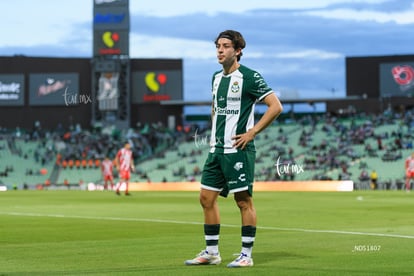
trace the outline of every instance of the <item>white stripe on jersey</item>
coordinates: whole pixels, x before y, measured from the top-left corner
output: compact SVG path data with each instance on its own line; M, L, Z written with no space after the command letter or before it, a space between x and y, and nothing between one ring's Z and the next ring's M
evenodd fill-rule
M218 141L224 144L224 153L234 153L238 150L232 146L234 142L231 138L236 135L237 125L239 119L241 107L241 102L243 82L243 76L239 71L235 71L229 76L224 76L222 73L217 75L214 81L213 87L214 103L214 107L217 108L218 102L223 99L216 97L222 97L217 94L220 83L223 78L230 78L229 86L227 87L226 100L227 102L226 111L238 111L237 114L233 114L230 116L226 115L226 120L224 134L224 141ZM217 114L214 114L212 123L211 147L212 145L211 152L214 152L214 147L216 143L215 139L216 135ZM232 91L232 84L237 83L239 87L238 92ZM233 98L239 98L239 100L229 100L228 97Z

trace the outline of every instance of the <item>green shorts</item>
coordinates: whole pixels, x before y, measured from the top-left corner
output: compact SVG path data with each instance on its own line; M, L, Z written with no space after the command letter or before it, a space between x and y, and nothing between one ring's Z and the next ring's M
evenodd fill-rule
M244 191L248 191L251 197L253 192L255 157L256 153L253 151L237 151L239 152L226 154L222 153L209 153L204 165L203 172L202 170L201 187L204 189L220 192L221 196L227 197L229 193L234 193Z

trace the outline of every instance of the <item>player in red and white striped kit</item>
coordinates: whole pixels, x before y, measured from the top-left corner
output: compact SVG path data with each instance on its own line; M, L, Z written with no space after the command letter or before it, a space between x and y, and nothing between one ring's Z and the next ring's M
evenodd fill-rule
M129 142L126 142L123 148L119 150L114 161L115 167L118 170L119 174L120 182L117 184L116 189L116 194L120 196L120 188L122 185L122 183L125 183L126 188L125 193L125 195L130 195L129 192L129 187L130 173L135 170L133 159L133 155L131 150L131 146Z
M101 164L101 170L104 183L104 189L109 189L108 183L109 181L110 186L110 190L113 190L114 186L113 177L113 161L111 160L107 157L105 157Z
M414 180L414 152L405 160L406 178L406 191L410 191L411 187L411 183L410 185L411 180Z

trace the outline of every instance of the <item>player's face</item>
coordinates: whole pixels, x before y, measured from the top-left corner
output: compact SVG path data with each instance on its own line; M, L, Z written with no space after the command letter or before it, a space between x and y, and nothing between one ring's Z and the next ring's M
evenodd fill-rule
M235 50L234 48L231 40L226 38L219 38L216 45L217 56L218 62L224 66L230 66L235 62L237 61L237 55L239 54L240 50Z

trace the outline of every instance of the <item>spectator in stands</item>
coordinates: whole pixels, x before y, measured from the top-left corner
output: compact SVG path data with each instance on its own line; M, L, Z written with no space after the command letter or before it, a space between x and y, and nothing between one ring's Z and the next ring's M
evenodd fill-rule
M379 150L383 150L382 139L379 135L377 138L378 151Z
M45 182L46 183L44 183L46 188L50 187L51 183L50 179L46 179Z
M200 174L201 172L200 168L197 166L196 165L193 169L193 174L196 176Z
M356 187L359 189L369 189L370 187L370 175L366 169L365 170L365 166L361 171L358 178L359 182L359 186Z
M361 181L365 181L370 180L370 177L367 170L365 169L363 169L360 174L359 176L359 180Z
M27 168L26 171L26 176L30 176L33 175L33 170L31 168Z
M185 262L186 265L219 264L221 260L218 247L220 227L220 218L217 200L219 195L226 197L230 193L234 193L234 199L240 210L242 221L241 231L242 241L242 249L238 258L227 266L231 267L252 266L253 262L251 257L252 249L256 233L256 214L252 198L255 155L255 150L253 141L256 135L267 127L282 111L282 106L278 98L259 73L244 66L239 63L245 43L244 39L238 31L227 30L219 34L215 42L218 61L222 66L223 70L214 74L212 86L213 101L212 108L212 118L213 126L211 136L211 149L209 153L202 172L201 189L199 197L204 215L204 233L206 248L194 258ZM262 101L269 107L261 118L255 125L253 112L255 101Z
M66 188L67 186L67 189L70 189L70 187L68 179L65 178L63 183Z
M60 166L61 165L62 157L62 156L59 152L56 156L56 165Z

